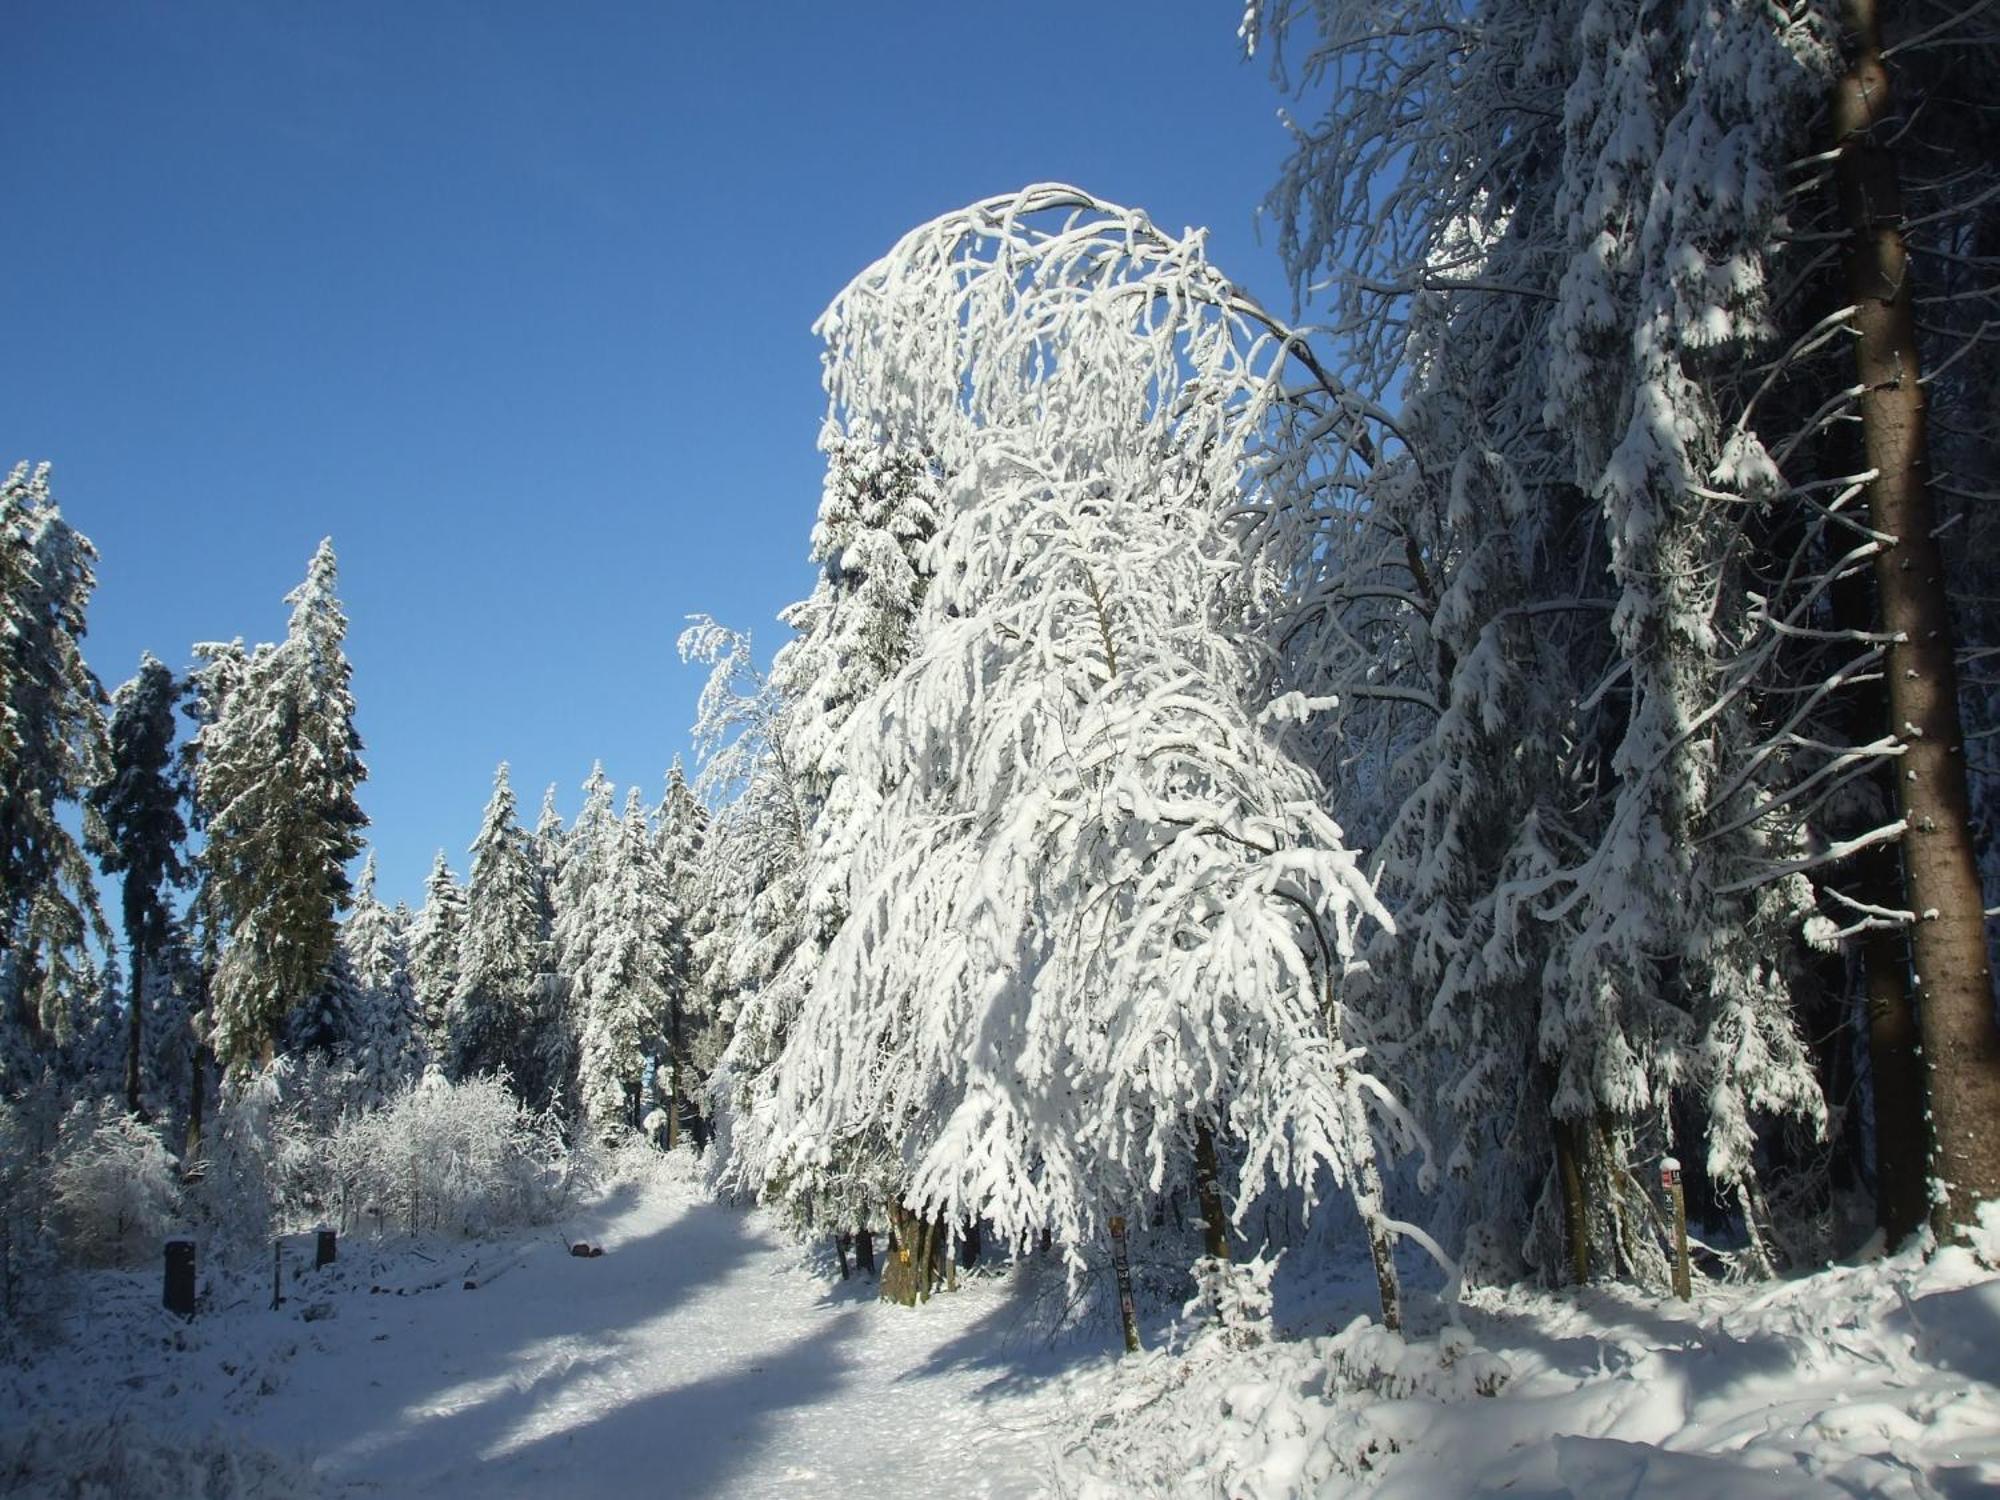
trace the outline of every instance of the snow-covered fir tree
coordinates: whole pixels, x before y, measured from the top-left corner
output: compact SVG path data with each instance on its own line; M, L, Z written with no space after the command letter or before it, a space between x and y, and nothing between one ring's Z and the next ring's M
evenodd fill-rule
M647 1060L660 1054L669 1005L668 966L673 915L666 881L636 788L629 790L624 816L604 825L599 804L610 793L600 771L593 774L566 861L557 941L567 1000L578 1035L578 1086L583 1115L600 1138L613 1141L639 1122Z
M460 951L465 923L465 894L439 849L425 885L425 903L416 914L408 935L413 996L427 1053L435 1063L450 1057L447 1025L449 1008L458 988Z
M713 930L707 907L703 853L707 828L707 811L687 782L679 756L670 765L662 800L652 815L655 855L672 916L666 933L663 969L667 1006L660 1054L655 1060L653 1102L665 1115L663 1142L670 1147L678 1145L685 1117L691 1112L697 1121L704 1119L702 1084L721 1054L713 1001L699 982L698 948Z
M0 480L0 662L0 1080L23 1067L32 1050L61 1036L67 1006L85 980L86 939L104 929L84 851L59 811L103 778L108 763L101 688L81 655L85 614L95 582L93 545L65 522L50 493L48 467L21 464Z
M406 924L375 896L376 862L371 850L357 885L353 907L340 934L358 990L353 1028L342 1049L343 1062L355 1074L357 1095L364 1105L377 1105L422 1074L427 1057L417 1012Z
M200 648L209 663L200 691L202 722L195 738L195 791L205 833L203 902L225 943L214 983L214 1046L218 1059L233 1073L266 1059L292 1011L322 986L337 947L336 920L351 895L345 864L359 853L365 818L354 796L366 774L355 726L350 667L342 648L347 622L336 594L337 564L330 540L320 543L303 583L286 597L293 609L285 641L243 654L240 647Z
M101 824L97 855L106 874L120 874L120 904L127 949L131 997L124 1071L127 1109L138 1113L143 1089L147 1005L153 993L148 969L171 921L170 892L190 877L184 849L188 830L181 811L188 794L186 767L175 748L180 685L170 670L147 653L136 676L113 693L109 726L110 775L88 795Z
M458 958L457 985L446 1016L448 1071L457 1078L506 1070L519 1096L538 1106L562 1088L562 1059L550 1055L551 1018L545 1014L543 981L545 940L535 865L528 835L520 828L507 765L501 763L472 854Z

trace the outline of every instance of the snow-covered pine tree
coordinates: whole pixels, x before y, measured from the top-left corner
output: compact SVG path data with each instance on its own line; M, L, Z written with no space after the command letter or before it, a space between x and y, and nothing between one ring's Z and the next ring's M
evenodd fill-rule
M543 1007L544 934L534 861L527 834L520 828L506 762L502 762L474 844L458 958L458 980L446 1017L448 1070L455 1079L507 1070L518 1097L539 1107L563 1084L560 1070L552 1070L543 1035L550 1024Z
M120 894L131 981L124 1074L127 1111L141 1111L147 1006L153 995L148 968L170 924L169 892L190 878L184 848L188 830L181 811L188 794L185 762L176 754L176 706L182 689L170 670L147 653L136 675L113 693L109 726L110 775L88 794L101 825L101 839L95 850L105 873L122 875Z
M880 789L848 773L841 736L848 717L908 661L916 646L916 619L930 579L927 549L938 528L943 493L935 466L924 454L847 438L829 425L821 438L828 464L809 556L821 571L811 595L782 613L795 634L774 659L769 686L782 704L786 762L799 790L802 882L781 970L764 987L777 1005L766 1012L774 1018L808 987L849 910L849 860L860 832L878 801ZM887 1228L881 1215L900 1185L900 1170L879 1131L854 1134L816 1163L789 1162L782 1181L762 1181L761 1195L779 1202L801 1232L840 1232L857 1227ZM765 1170L756 1132L740 1130L733 1135L734 1153L744 1169Z
M411 926L408 941L414 998L427 1054L436 1064L443 1065L451 1056L448 1035L448 1011L459 986L459 953L465 924L465 895L440 848L426 882L426 900Z
M758 1196L766 1184L773 1065L797 1011L803 968L789 963L803 933L809 794L789 755L787 718L791 707L767 676L756 668L751 637L696 615L678 640L682 659L709 666L693 735L701 768L695 788L715 809L703 847L708 938L693 949L698 986L714 999L716 1020L727 1040L711 1076L718 1146L710 1171L724 1190Z
M1208 264L1198 235L1175 241L1136 213L1045 185L952 214L914 231L845 289L821 321L832 413L850 437L935 456L944 499L913 659L847 718L838 746L851 775L882 794L856 832L851 909L786 1038L771 1110L775 1173L821 1161L859 1133L886 1128L906 1164L901 1207L919 1220L988 1217L1016 1245L1051 1227L1072 1248L1096 1238L1107 1204L1142 1202L1179 1180L1218 1135L1242 1155L1236 1210L1270 1182L1314 1199L1330 1176L1368 1223L1387 1320L1400 1317L1374 1125L1407 1142L1408 1118L1364 1058L1343 986L1362 924L1387 918L1323 804L1320 782L1286 750L1286 723L1310 706L1296 697L1261 703L1266 654L1244 627L1264 581L1245 567L1230 512L1256 501L1293 413L1312 411L1315 430L1355 426L1369 415L1305 359L1298 341Z
M1834 253L1810 228L1820 118L1838 59L1827 6L1410 1L1372 8L1324 0L1309 7L1252 4L1245 29L1265 41L1303 40L1303 81L1326 95L1272 198L1295 276L1334 288L1336 326L1367 390L1405 392L1395 452L1368 474L1341 543L1284 565L1325 590L1299 589L1287 661L1314 690L1347 699L1323 746L1353 768L1347 786L1392 808L1382 882L1404 938L1373 953L1385 1007L1402 1007L1427 1056L1475 1239L1521 1245L1545 1269L1564 1225L1572 1273L1645 1273L1660 1263L1634 1164L1662 1148L1688 1157L1703 1190L1740 1209L1754 1264L1787 1240L1813 1251L1824 1228L1812 1148L1785 1144L1822 1128L1826 1111L1798 1020L1826 973L1809 949L1837 927L1814 909L1841 860L1898 831L1878 817L1849 828L1843 790L1895 745L1845 712L1841 695L1877 677L1885 638L1842 612L1838 595L1882 544L1854 515L1859 466L1833 436L1854 394L1851 375L1824 376L1852 309L1813 301ZM1357 646L1387 636L1416 645L1390 679ZM1763 1202L1767 1174L1803 1160L1788 1208Z
M558 936L565 987L578 1034L579 1093L584 1116L601 1139L614 1142L639 1122L647 1057L659 1055L668 1010L667 965L673 916L667 886L636 787L629 790L624 816L600 828L595 804L608 787L599 771L592 777L570 849Z
M655 855L672 915L666 934L662 968L667 997L665 1027L654 1075L655 1104L665 1113L664 1143L670 1150L679 1144L685 1116L692 1110L696 1123L706 1118L698 1103L705 1093L701 1084L719 1052L719 1043L711 1042L712 1008L697 981L696 946L708 933L702 862L708 813L687 782L678 755L670 766L662 799L652 816Z
M353 909L342 927L341 938L358 991L352 1032L343 1040L342 1059L356 1077L357 1098L365 1107L377 1106L422 1074L426 1058L416 1006L406 925L375 896L376 862L371 850L357 885Z
M330 539L319 544L303 583L286 597L293 608L285 641L242 655L239 647L206 651L212 667L203 688L204 720L195 738L195 790L206 834L204 903L225 942L213 985L213 1047L224 1068L235 1074L268 1058L290 1013L322 985L337 946L336 920L351 896L345 864L360 852L365 817L354 796L366 773L355 727L350 666L342 649L347 622L337 595L337 563Z
M94 577L95 548L61 516L49 489L49 467L21 464L0 480L0 712L0 1082L37 1047L60 1038L66 997L75 993L89 935L106 935L84 851L58 812L104 777L108 761L100 686L83 659L81 644Z

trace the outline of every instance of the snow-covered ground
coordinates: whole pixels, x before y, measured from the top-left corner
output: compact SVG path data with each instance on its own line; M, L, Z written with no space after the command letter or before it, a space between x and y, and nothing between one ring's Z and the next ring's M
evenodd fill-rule
M225 1277L200 1319L185 1324L159 1310L156 1274L95 1273L83 1279L65 1345L0 1376L0 1495L181 1496L244 1444L262 1458L213 1494L334 1497L715 1496L941 1493L957 1496L1116 1495L1530 1497L1534 1500L1713 1500L1880 1495L1905 1500L1963 1500L2000 1493L2000 1282L1989 1265L1963 1249L1832 1269L1802 1280L1700 1291L1693 1305L1662 1303L1630 1290L1484 1293L1456 1312L1461 1330L1406 1343L1362 1322L1335 1336L1255 1342L1213 1330L1132 1360L1115 1359L1108 1327L1053 1343L1043 1334L1052 1265L968 1278L918 1313L874 1302L872 1281L837 1282L811 1264L761 1215L711 1203L673 1166L620 1186L563 1225L483 1244L349 1238L335 1268L311 1272L307 1242L293 1241L286 1304L273 1312L266 1281ZM104 1489L50 1488L41 1476L109 1441L139 1442L164 1434L184 1461L142 1494L143 1454ZM567 1253L578 1238L605 1249L593 1260Z
M822 1280L761 1216L707 1202L683 1182L660 1180L615 1188L601 1204L558 1227L495 1245L428 1247L436 1264L410 1258L392 1238L376 1258L361 1239L345 1244L337 1267L314 1273L302 1238L286 1306L271 1312L267 1288L185 1325L158 1309L158 1276L97 1275L74 1315L70 1349L0 1383L0 1410L128 1417L149 1428L199 1434L215 1426L313 1467L327 1496L500 1497L766 1496L889 1493L919 1477L925 1491L966 1497L1046 1494L1054 1366L1095 1353L1013 1335L1025 1288L1012 1276L970 1278L917 1313L873 1301L874 1282ZM601 1258L573 1258L564 1237L603 1247Z

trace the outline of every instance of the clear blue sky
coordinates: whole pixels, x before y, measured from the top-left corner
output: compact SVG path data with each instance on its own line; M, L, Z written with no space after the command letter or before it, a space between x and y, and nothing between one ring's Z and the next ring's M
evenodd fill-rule
M1147 210L1162 226L1209 225L1217 262L1280 308L1286 284L1252 217L1286 147L1265 66L1239 59L1230 0L711 5L348 0L344 3L41 4L4 0L8 84L0 153L7 229L0 236L0 462L50 459L63 512L102 552L87 654L108 687L130 675L145 648L180 669L196 640L280 637L288 592L323 534L338 548L384 897L415 902L436 847L461 874L496 762L509 758L528 820L552 780L567 816L593 760L652 800L686 736L700 680L673 652L683 616L697 610L754 630L765 656L782 638L774 613L811 586L804 550L819 488L817 314L847 280L916 223L976 198L1053 178Z

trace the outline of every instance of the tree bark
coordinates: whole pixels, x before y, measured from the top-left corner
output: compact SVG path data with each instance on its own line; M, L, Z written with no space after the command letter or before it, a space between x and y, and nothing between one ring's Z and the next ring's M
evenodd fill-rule
M1876 1221L1892 1250L1924 1224L1929 1212L1930 1128L1925 1113L1923 1062L1917 1020L1909 984L1908 933L1882 925L1865 929L1857 945L1864 975L1863 1014L1870 1069L1874 1120ZM1855 895L1861 902L1887 910L1898 909L1905 897L1900 859L1894 846L1881 842L1858 851L1852 864ZM1885 733L1890 723L1886 688L1880 682L1853 686L1848 716L1849 736L1859 744ZM1830 594L1836 620L1845 629L1860 631L1873 627L1875 612L1867 583L1859 576L1836 583ZM1870 824L1884 821L1898 804L1892 762L1874 781L1880 804L1870 815Z
M1577 1128L1570 1120L1554 1119L1551 1124L1559 1183L1562 1196L1565 1241L1573 1284L1581 1286L1590 1282L1591 1241L1588 1200L1578 1151Z
M145 974L145 943L141 941L130 944L131 973L128 1000L128 1028L125 1087L127 1112L136 1116L141 1113L141 1060L143 1041L143 1005Z
M1195 1181L1203 1225L1205 1255L1224 1262L1231 1258L1227 1237L1227 1216L1223 1205L1219 1182L1219 1166L1215 1140L1207 1123L1197 1122L1194 1131Z
M1846 267L1854 314L1863 444L1873 479L1866 487L1871 527L1895 540L1875 556L1875 574L1884 627L1894 638L1885 663L1892 728L1905 749L1896 766L1906 901L1917 916L1910 935L1912 969L1942 1190L1935 1220L1941 1236L1972 1223L1979 1201L2000 1196L2000 1026L1996 1026L1980 889L1972 843L1952 632L1929 480L1925 407L1897 163L1892 147L1877 137L1892 104L1875 0L1843 0L1843 19L1849 33L1849 67L1833 93L1834 128L1840 151L1836 175L1849 240Z

